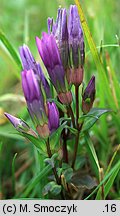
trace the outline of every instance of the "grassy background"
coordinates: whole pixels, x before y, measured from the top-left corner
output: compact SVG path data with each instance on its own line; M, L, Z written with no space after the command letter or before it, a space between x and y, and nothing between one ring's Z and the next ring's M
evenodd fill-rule
M100 75L95 65L86 38L85 40L86 48L85 81L88 82L88 81L93 73L96 77L96 88L97 92L95 104L96 107L109 108L116 112L103 117L97 125L92 129L91 133L94 145L98 154L98 158L101 165L105 171L113 154L120 143L120 135L119 131L120 125L120 88L119 84L120 80L120 50L118 45L120 41L119 37L120 33L119 10L120 12L120 0L100 0L92 0L94 1L85 0L81 2L86 19L95 43L101 56L104 67L107 84L100 79ZM42 159L32 145L27 142L17 135L12 127L3 116L3 112L5 111L21 117L25 119L27 118L27 113L21 88L20 74L20 70L1 42L0 44L0 69L1 73L0 80L0 142L1 146L0 150L1 154L0 161L0 183L1 197L10 198L15 195L15 186L17 189L17 193L29 182L31 178L36 176L44 166ZM72 0L62 1L64 0L51 0L47 1L39 0L34 1L32 0L9 0L0 0L0 27L14 48L18 51L18 47L24 43L28 44L36 59L40 59L39 58L35 42L35 36L41 36L41 32L47 30L47 18L48 16L56 18L57 9L60 5L68 8L70 4L75 4ZM120 198L120 174L118 174L109 196L113 198ZM42 188L43 182L41 181L39 185L33 189L31 193L28 193L30 197L42 197ZM113 164L116 164L120 157L120 153L118 152ZM18 153L15 159L15 165L13 158L16 152ZM104 46L100 49L101 43ZM14 181L14 176L16 177L16 181Z

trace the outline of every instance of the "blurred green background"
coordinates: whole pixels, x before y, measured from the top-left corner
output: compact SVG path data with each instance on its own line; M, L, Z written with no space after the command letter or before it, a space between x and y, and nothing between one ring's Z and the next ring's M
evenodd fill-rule
M99 127L94 127L93 132L95 141L98 147L98 154L101 164L106 167L110 157L114 151L114 147L120 143L120 136L119 132L120 124L120 111L119 107L120 101L120 94L118 98L115 86L112 86L109 70L107 70L108 60L110 58L112 68L119 84L120 80L120 51L119 47L120 39L119 40L120 32L120 0L81 0L81 2L90 30L98 50L101 54L102 61L103 61L107 76L113 96L113 98L109 98L105 97L102 102L100 95L99 87L101 84L99 81L99 75L97 71L86 40L85 41L86 56L85 73L85 77L86 83L94 73L96 77L96 86L97 94L95 106L99 106L100 103L103 107L115 109L113 110L117 112L116 117L109 115L107 120L103 117ZM15 131L12 127L6 120L3 115L4 110L25 119L27 118L27 113L21 88L20 74L20 70L2 43L0 41L0 139L2 155L0 159L1 184L0 189L3 191L1 196L10 197L12 196L10 181L12 174L12 165L13 157L16 152L18 153L16 166L16 170L25 163L29 161L28 165L29 169L21 174L20 172L20 177L18 185L18 191L34 174L34 165L36 168L36 172L37 174L41 168L39 162L39 156L36 156L36 152L34 149L35 160L35 164L31 167L31 159L34 160L33 151L33 147L25 141L19 136L15 134ZM41 36L41 31L47 31L47 18L52 17L56 19L57 10L59 6L68 8L70 4L74 4L74 1L70 0L47 0L49 1L41 0L0 0L0 28L17 52L19 47L25 42L30 48L35 58L39 61L39 57L35 42L35 36ZM112 107L109 102L112 100L113 102ZM101 44L106 46L100 49ZM34 190L32 196L37 193ZM119 180L116 184L120 185ZM120 193L115 196L120 196ZM109 55L109 58L105 57ZM115 93L116 100L114 97Z

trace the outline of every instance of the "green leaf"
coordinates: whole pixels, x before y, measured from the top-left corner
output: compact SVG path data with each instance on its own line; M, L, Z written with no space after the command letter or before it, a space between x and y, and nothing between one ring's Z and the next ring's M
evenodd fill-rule
M92 189L96 186L97 186L97 183L96 182L90 175L86 174L83 175L80 171L77 171L73 176L71 181L74 185L80 189L80 190L84 188L85 189L91 190Z
M69 126L67 124L65 128L68 128L72 134L77 135L78 131L77 129L73 128L72 128Z
M44 162L49 164L49 166L50 164L53 169L55 167L56 159L58 158L58 154L56 153L54 154L53 154L51 158L46 158L44 161Z
M62 131L65 127L67 123L68 122L64 122L63 124L59 126L59 127L56 131L51 134L50 138L51 148L53 149L57 146L58 146L61 134Z
M85 117L84 123L81 131L82 132L88 131L96 122L102 115L108 112L112 112L111 111L110 109L94 108L92 109L91 110Z
M73 175L73 169L71 168L66 169L63 173L64 176L67 184L68 183L70 182Z
M0 30L0 39L2 42L4 46L5 46L13 60L15 61L18 66L20 70L22 70L22 66L19 58L18 55L13 47L10 43L9 41L3 32ZM20 75L19 76L20 78Z
M45 140L39 137L40 138L37 138L31 135L26 133L22 133L21 135L28 139L38 148L40 153L45 154L46 152L46 145Z
M56 182L52 181L50 182L44 187L43 191L43 195L47 195L49 192L55 196L59 194L60 194L61 190L61 185L57 185Z

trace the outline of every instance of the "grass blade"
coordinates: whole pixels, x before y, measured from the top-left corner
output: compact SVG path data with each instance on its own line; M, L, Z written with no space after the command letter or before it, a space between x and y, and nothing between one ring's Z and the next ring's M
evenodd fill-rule
M13 158L12 163L12 191L14 195L15 193L15 162L17 155L17 153L16 153Z
M22 70L22 66L19 58L17 53L7 38L4 33L0 30L0 39L5 47L8 51L13 60L15 61L20 70Z
M117 175L120 168L119 166L118 169L115 170L115 171L111 176L108 181L105 185L104 189L104 193L105 197L104 197L105 199L108 194L112 186ZM117 153L120 149L120 143L117 148L112 157L112 159L111 159L105 174L105 176L108 174L111 168L113 162L115 158ZM100 194L100 190L99 189L96 197L96 200L99 200L101 196Z
M23 198L25 198L29 196L29 194L33 189L40 181L41 179L45 178L45 176L49 174L52 169L51 165L46 166L36 177L35 177L31 180L27 186L27 187L24 192L21 196Z
M85 18L81 5L79 1L80 0L74 0L78 8L79 16L80 16L81 24L85 34L88 44L90 48L91 53L97 69L98 70L99 80L101 82L100 89L100 96L104 95L106 92L106 96L109 98L112 98L112 95L110 90L109 83L107 78L106 73L105 71L99 55L98 52L97 48L92 37L91 33ZM112 106L114 109L114 105L112 102ZM111 100L108 101L111 102ZM107 88L107 92L106 90ZM101 105L103 105L102 103ZM102 100L103 102L103 99Z
M110 171L104 178L97 187L93 190L91 194L86 197L85 200L87 200L94 195L103 184L109 179L112 174L113 176L113 172L114 174L119 167L120 169L120 159Z
M97 177L99 177L99 173L100 167L98 159L96 153L95 149L91 140L88 133L85 133L85 137L87 150L88 151L91 162L91 164L95 173Z

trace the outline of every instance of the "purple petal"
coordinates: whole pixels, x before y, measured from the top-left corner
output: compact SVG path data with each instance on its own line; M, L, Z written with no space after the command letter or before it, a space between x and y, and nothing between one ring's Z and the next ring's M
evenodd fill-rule
M34 69L35 71L36 67L35 64L36 64L35 60L31 53L29 48L27 47L29 46L24 45L20 47L19 50L20 55L22 62L23 69L26 70Z
M59 113L57 108L55 104L56 103L51 102L53 103L48 102L47 104L48 106L48 116L49 124L49 128L51 132L55 131L59 126Z

